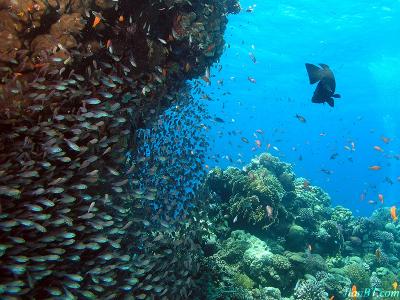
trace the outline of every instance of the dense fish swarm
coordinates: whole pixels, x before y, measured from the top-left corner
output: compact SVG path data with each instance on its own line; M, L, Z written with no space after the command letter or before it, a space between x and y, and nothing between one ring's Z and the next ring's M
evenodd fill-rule
M84 1L0 0L0 77L0 285L0 298L5 299L30 298L107 299L128 298L137 299L158 298L171 299L188 298L193 290L193 279L199 268L196 257L200 250L197 240L198 225L187 216L189 203L182 205L178 216L170 216L176 202L162 212L160 204L168 205L167 198L155 202L157 191L149 185L138 187L136 183L142 167L150 169L147 158L142 158L137 143L137 132L182 96L179 92L184 80L201 75L222 53L226 14L239 10L236 1L112 1L108 0ZM197 168L199 160L188 164ZM187 147L198 142L186 142ZM168 197L165 191L159 197Z

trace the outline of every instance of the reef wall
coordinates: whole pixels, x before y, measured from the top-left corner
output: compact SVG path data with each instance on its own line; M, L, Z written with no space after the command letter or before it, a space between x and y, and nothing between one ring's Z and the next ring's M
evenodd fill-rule
M200 250L197 225L182 206L180 215L171 217L171 212L176 211L176 202L169 205L167 199L158 199L160 205L153 206L158 195L155 189L133 193L129 181L141 180L135 176L148 158L129 158L126 151L137 149L136 133L179 99L185 80L200 76L221 54L224 46L223 35L227 21L225 14L239 12L237 1L182 1L76 0L64 1L0 0L0 7L0 156L0 298L5 299L29 298L90 299L144 299L148 298L185 299L191 295L199 269L196 259Z

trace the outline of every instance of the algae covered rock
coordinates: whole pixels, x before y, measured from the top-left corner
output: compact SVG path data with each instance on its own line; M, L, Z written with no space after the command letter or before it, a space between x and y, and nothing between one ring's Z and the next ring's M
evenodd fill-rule
M288 233L286 237L286 241L289 248L289 249L296 250L300 250L305 249L306 245L306 239L307 233L304 228L298 225L291 225L289 229Z
M329 296L334 296L334 299L343 300L347 299L349 288L353 285L350 279L342 275L333 273L330 273L323 271L316 273L316 279L321 282L322 285Z
M272 287L263 287L265 288L258 289L254 292L254 296L256 299L269 300L281 300L281 293L279 289Z
M252 247L252 242L249 240L253 237L249 234L247 234L243 231L239 230L231 232L231 237L226 240L223 244L220 251L218 251L218 256L225 261L230 264L236 264L240 263L243 259L245 253L248 249Z
M320 271L327 271L327 265L323 257L318 254L313 254L306 252L295 252L285 251L285 255L289 260L293 266L293 268L299 277L306 273L313 275Z
M320 253L335 254L337 253L343 248L344 240L341 229L338 224L332 221L323 221L320 225L319 229L315 237L316 244L319 249Z
M221 198L222 208L226 208L226 212L232 219L237 219L236 226L247 230L251 232L260 232L267 229L272 225L277 223L278 211L280 208L280 203L282 196L286 193L278 179L271 171L265 168L255 168L253 164L254 169L250 168L246 171L233 168L228 168L225 172L217 169L210 172L207 182L210 189L214 192Z
M370 275L368 267L366 264L358 262L353 262L348 265L347 265L343 268L343 272L352 282L354 284L358 287L363 288L368 287L369 283Z
M341 206L335 206L333 210L331 217L331 220L338 224L343 232L344 235L350 235L352 231L352 226L350 225L354 218L352 214L351 210L348 209Z

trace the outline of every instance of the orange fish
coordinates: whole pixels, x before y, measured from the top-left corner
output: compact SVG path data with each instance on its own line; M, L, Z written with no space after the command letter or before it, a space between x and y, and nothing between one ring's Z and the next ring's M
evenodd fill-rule
M384 202L384 196L382 194L378 194L378 197L381 203L383 204Z
M330 300L334 300L334 296L332 296L328 299Z
M210 77L204 76L202 76L202 79L208 84L212 83L211 82L209 78Z
M101 19L99 16L95 16L95 18L92 25L92 28L94 28L100 23Z
M215 44L211 44L210 47L209 45L206 51L208 52L212 51L215 47Z
M391 141L391 139L387 137L383 136L381 138L384 143L387 144Z
M365 200L366 194L365 193L361 193L360 196L360 201L361 201Z
M381 170L381 166L375 165L371 166L368 168L371 170L377 171L375 170Z
M260 147L261 149L262 142L261 144L261 140L257 139L256 141L255 139L255 143L259 149Z
M352 286L351 295L352 299L355 300L357 299L357 290L356 285L354 285Z
M384 151L380 146L374 146L374 148L373 146L374 150L381 152L385 152Z
M108 41L107 39L106 47L107 49L110 48L110 47L112 43L111 39L109 39Z
M397 290L398 286L397 280L396 282L395 280L392 284L393 289L396 290Z
M185 65L185 72L189 72L191 68L189 63L187 62Z
M305 189L309 189L310 187L310 182L306 180L304 180L303 185L304 190Z
M36 68L41 68L49 65L49 63L37 63L39 64L34 64L33 67Z
M122 15L118 17L120 18L119 19L118 18L119 22L124 22L124 16Z
M392 206L390 209L390 213L392 218L394 222L396 222L398 218L396 212L396 206Z

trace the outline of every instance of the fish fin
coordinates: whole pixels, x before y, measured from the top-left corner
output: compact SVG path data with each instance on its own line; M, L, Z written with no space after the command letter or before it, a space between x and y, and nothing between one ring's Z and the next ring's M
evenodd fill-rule
M325 64L321 63L319 65L324 69L329 69L329 66Z
M325 87L322 81L320 81L317 86L315 90L312 98L313 102L318 103L323 103L327 97L326 94Z
M335 94L331 96L334 98L341 98L341 95L339 94Z
M306 63L305 65L309 78L310 84L313 84L317 82L322 79L322 69L321 69L317 66L312 64Z
M332 98L327 99L326 101L329 105L330 107L334 107L334 99Z
M321 103L323 102L319 100L314 98L313 96L312 101L312 103Z

